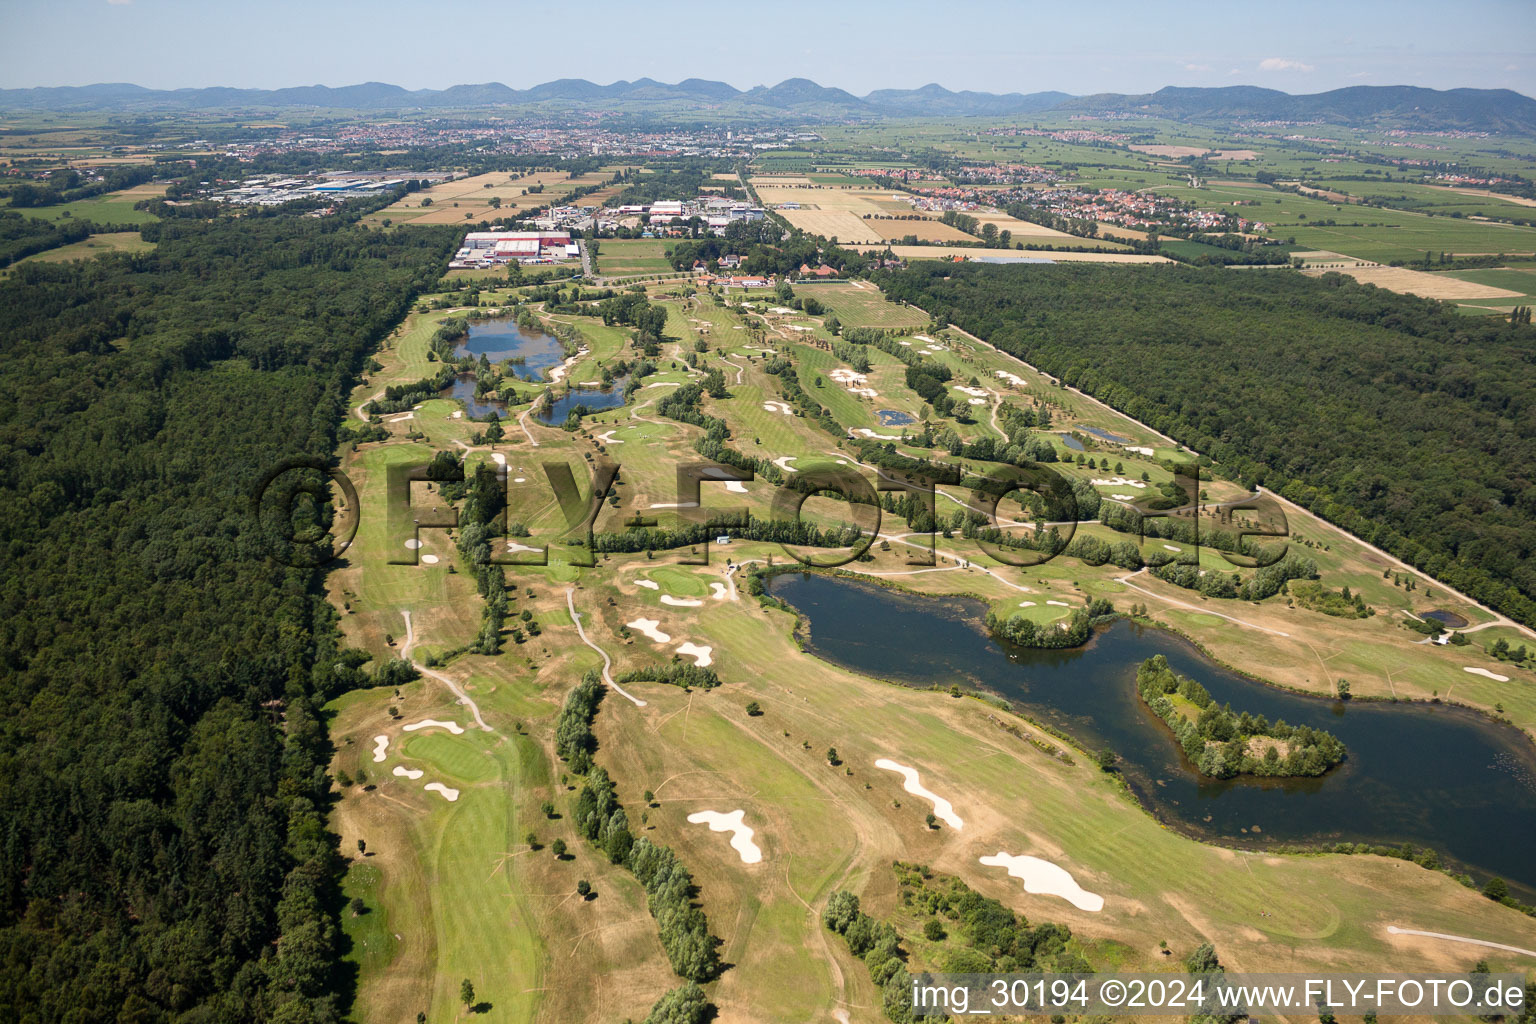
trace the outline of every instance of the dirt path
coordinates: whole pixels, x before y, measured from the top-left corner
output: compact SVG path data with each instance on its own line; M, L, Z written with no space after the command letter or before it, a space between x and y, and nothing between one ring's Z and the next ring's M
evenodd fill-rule
M518 419L518 426L522 429L532 446L537 447L541 444L532 434L525 422L526 418L532 411L532 406L522 412Z
M746 368L728 360L721 359L727 365L731 366L737 370L736 380L735 383L740 386L743 382L742 379Z
M1281 637L1289 638L1290 634L1233 617L1217 611L1183 602L1142 588L1131 582L1133 576L1145 571L1144 569L1135 574L1117 578L1117 581L1138 592L1157 600L1199 613L1209 614L1232 622L1241 626L1258 630Z
M386 389L380 389L367 399L358 405L354 410L359 419L368 423L368 415L365 411L366 405L383 397L386 393Z
M457 683L447 676L412 660L411 662L417 671L442 683L456 696L458 702L469 709L479 728L487 732L495 731L483 719L477 705ZM409 660L409 652L415 641L410 610L402 610L406 626L406 640L401 652L401 657Z
M602 658L604 663L601 674L604 681L608 686L629 700L638 707L646 707L646 702L627 692L614 681L610 673L611 660L607 652L586 636L580 617L574 606L574 588L568 588L565 593L571 618L583 643L598 653Z
M1395 926L1388 926L1386 930L1389 934L1398 935L1409 935L1427 937L1497 949L1533 957L1536 957L1536 951L1499 943L1483 940L1440 933L1400 928Z

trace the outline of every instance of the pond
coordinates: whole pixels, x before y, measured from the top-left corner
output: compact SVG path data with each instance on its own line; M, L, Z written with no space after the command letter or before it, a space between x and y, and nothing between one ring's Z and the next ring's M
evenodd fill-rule
M1077 451L1086 451L1085 445L1075 437L1069 434L1061 434L1060 437L1067 448Z
M1176 635L1121 620L1103 629L1082 648L1049 651L1014 647L992 638L985 630L986 603L968 598L932 598L818 574L792 573L773 578L769 590L808 616L808 651L868 676L922 686L962 682L998 694L1092 750L1112 748L1134 793L1155 815L1184 833L1233 845L1322 844L1341 841L1428 846L1477 877L1502 875L1528 902L1536 891L1536 859L1529 854L1536 834L1536 753L1520 733L1469 710L1437 705L1337 701L1285 691L1223 669ZM1165 726L1142 705L1135 691L1135 670L1144 659L1162 653L1176 672L1199 680L1219 702L1268 717L1328 730L1345 742L1347 761L1322 778L1213 780L1197 775Z
M503 419L508 412L506 403L496 399L486 398L476 399L476 377L474 373L465 372L457 375L452 385L440 393L442 397L461 401L465 409L465 415L471 419L482 419L492 414Z
M609 388L591 388L575 387L554 401L548 415L535 415L539 421L548 424L563 424L570 410L579 405L594 413L624 405L624 387L628 377L616 380Z
M1469 623L1467 619L1456 613L1446 610L1433 610L1422 613L1423 618L1434 620L1449 628L1460 629L1466 627Z
M1075 428L1102 440L1118 444L1129 444L1131 439L1119 436L1097 427L1082 425L1077 425Z
M470 356L477 359L483 354L494 364L503 359L520 356L525 361L512 367L513 374L524 381L541 381L545 379L545 371L560 364L565 358L564 348L554 336L533 328L520 328L512 318L470 320L467 337L453 350L456 357Z
M893 410L878 410L876 414L881 426L891 427L912 425L916 419L909 413Z

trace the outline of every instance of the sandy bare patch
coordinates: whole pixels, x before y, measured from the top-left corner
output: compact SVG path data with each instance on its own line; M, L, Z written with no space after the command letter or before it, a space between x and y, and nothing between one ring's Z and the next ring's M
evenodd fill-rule
M424 775L424 771L419 769L409 769L402 766L397 766L392 770L395 776L409 779L413 781L419 779Z
M1102 911L1104 900L1100 895L1082 889L1070 873L1054 863L1026 855L1012 855L1000 850L996 855L980 857L979 861L982 865L1006 868L1009 875L1023 880L1025 891L1031 894L1059 896L1081 910L1095 912Z
M662 595L659 601L663 604L676 607L697 607L702 606L703 600L688 598L678 598L671 595Z
M1464 671L1473 674L1478 675L1499 682L1505 682L1509 681L1509 677L1491 671L1480 667L1464 667Z
M431 719L427 719L405 725L402 729L408 733L427 728L437 727L446 729L454 735L460 735L465 731L462 727L453 722Z
M659 620L644 618L640 618L625 624L630 628L638 631L648 638L658 643L668 643L671 639L670 635L658 629Z
M1507 298L1518 297L1523 293L1454 278L1442 273L1430 273L1402 267L1345 267L1338 272L1347 274L1363 284L1371 284L1400 293L1411 294L1426 298L1451 300Z
M373 753L373 761L376 763L382 762L386 759L389 740L388 735L379 735L375 737L375 745Z
M460 794L459 790L447 786L443 784L434 782L426 784L424 788L428 791L432 791L440 793L444 799L450 802L457 801Z
M713 663L712 646L706 645L696 645L691 642L686 642L678 646L677 652L686 657L694 657L696 667L707 667Z
M874 764L878 768L903 775L905 791L933 804L935 816L956 830L963 829L963 821L954 812L953 806L950 801L935 794L921 784L919 774L916 770L886 758L880 758Z
M743 824L744 810L738 809L728 813L706 810L689 815L686 820L690 823L706 823L713 832L731 832L730 846L737 851L743 863L753 864L761 862L762 858L761 850L753 840L755 830Z

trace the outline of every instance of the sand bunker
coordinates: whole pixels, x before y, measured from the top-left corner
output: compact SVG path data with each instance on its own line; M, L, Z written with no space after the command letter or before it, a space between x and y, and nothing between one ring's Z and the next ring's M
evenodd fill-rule
M797 457L791 456L784 456L773 460L773 464L782 470L789 472L796 472L799 471L788 465L789 462L796 461Z
M660 590L660 584L650 580L636 580L635 582L637 586L652 590Z
M443 784L434 782L427 784L424 788L429 791L434 791L439 793L447 800L451 802L457 801L460 793L459 789L450 788Z
M518 477L514 479L513 483L522 483L526 482L526 477Z
M1149 457L1154 456L1154 451L1152 448L1143 446L1129 446L1125 446L1127 451L1137 453Z
M663 604L679 607L698 607L704 604L702 600L687 598L678 598L671 595L662 595L659 601Z
M1020 387L1026 386L1026 381L1019 376L1010 372L1002 370L994 371L998 377L1007 381L1010 383Z
M857 428L856 432L873 439L898 440L903 439L898 435L891 435L878 433L868 428Z
M422 777L424 773L421 769L409 769L402 766L396 766L393 770L393 774L398 777L407 778L414 781Z
M1172 545L1164 544L1163 547L1167 550L1177 552L1181 552L1182 550L1180 547Z
M421 548L421 543L418 539L414 539L405 540L404 547L410 550L415 550Z
M438 556L430 554L421 555L421 563L429 565L438 564L439 560Z
M724 481L727 492L734 493L749 493L743 482L735 480Z
M463 417L463 410L456 410L451 414L451 418L458 419Z
M731 847L737 851L742 861L749 864L758 863L762 860L761 850L753 840L755 831L743 824L744 810L738 809L729 813L722 813L714 811L702 811L689 815L686 820L690 823L706 823L713 832L733 832L730 842Z
M677 648L678 653L685 656L694 658L697 667L707 667L712 664L712 646L704 645L696 645L691 642L685 642Z
M606 444L613 445L611 444L625 443L621 440L616 440L613 436L617 430L610 430L597 436L597 440Z
M489 456L497 466L505 466L506 462L505 454L494 452Z
M989 393L983 389L961 385L955 385L954 389L968 395L979 398L983 398L987 397Z
M849 369L840 367L829 371L828 376L837 383L846 385L855 384L865 384L868 380L868 376Z
M386 422L395 423L413 419L414 417L414 413L408 412L404 414L393 418Z
M1129 501L1134 500L1134 496L1126 494L1114 494L1110 496L1118 500Z
M389 739L388 735L379 735L375 737L375 745L373 755L373 760L375 763L382 762L386 759Z
M647 389L665 387L681 386L680 382L655 382L645 386Z
M1048 600L1044 603L1051 606L1070 607L1070 605L1066 602L1054 600Z
M538 552L543 550L542 548L526 545L510 540L506 542L506 549L508 553L521 552Z
M710 583L713 599L720 600L726 599L729 595L729 591L725 584L717 582Z
M987 400L980 398L972 398L968 400L970 405L975 406L985 405Z
M1509 681L1509 677L1478 667L1464 667L1464 671L1473 674L1481 676L1497 682L1505 682Z
M445 728L455 735L461 735L464 731L462 727L453 722L431 719L427 719L414 723L408 724L403 727L404 731L411 732L426 728L437 727Z
M781 401L767 401L763 403L763 407L766 411L788 415L792 412L788 404Z
M1090 482L1095 486L1133 487L1139 489L1143 489L1147 487L1147 483L1128 479L1121 476L1117 476L1111 479L1094 478Z
M1025 891L1031 894L1059 896L1081 910L1095 912L1102 911L1104 900L1100 895L1082 889L1068 871L1051 862L1027 855L1012 855L1000 850L996 855L979 857L980 864L996 867L1005 867L1009 875L1023 880Z
M1032 607L1036 605L1036 601L1024 601L1019 603L1019 607Z
M637 630L648 638L658 643L668 643L672 636L657 629L660 620L641 618L625 624L630 628Z
M1096 913L1104 909L1104 897L1081 887L1069 871L1046 860L998 851L994 856L979 858L987 867L1007 867L1009 876L1025 879L1025 891L1040 897L1061 897L1079 910Z
M963 821L954 812L952 804L948 800L938 796L920 784L918 771L888 759L883 758L874 762L877 768L898 773L904 777L904 788L906 792L933 803L935 816L956 830L963 828Z

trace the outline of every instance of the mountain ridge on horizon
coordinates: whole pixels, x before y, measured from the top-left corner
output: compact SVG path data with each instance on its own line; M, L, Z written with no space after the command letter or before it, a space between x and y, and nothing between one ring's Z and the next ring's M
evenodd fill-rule
M672 84L645 78L602 85L580 78L561 79L518 90L496 81L413 91L381 81L338 87L318 85L265 89L214 87L155 90L125 82L0 90L0 109L50 111L261 108L294 107L387 111L505 108L580 109L597 105L636 115L667 113L668 104L689 103L700 120L719 117L820 121L933 116L1002 116L1047 112L1141 114L1175 120L1240 119L1315 121L1343 124L1387 124L1476 130L1536 132L1536 100L1508 89L1433 89L1411 86L1350 86L1307 95L1255 86L1169 87L1147 94L1104 93L1080 96L1058 91L996 93L948 89L934 82L915 89L876 89L862 97L800 77L741 90L723 82L691 78Z

